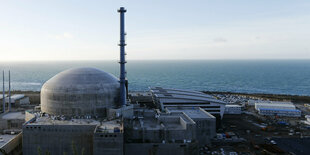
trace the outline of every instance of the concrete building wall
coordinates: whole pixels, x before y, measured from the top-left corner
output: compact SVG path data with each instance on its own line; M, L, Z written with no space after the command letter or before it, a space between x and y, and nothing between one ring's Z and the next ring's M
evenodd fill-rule
M216 135L216 119L214 118L210 119L194 119L194 120L196 123L196 136L200 146L201 145L209 144L211 143L211 139L215 137Z
M29 98L30 97L25 97L19 100L17 100L16 99L15 104L21 105L28 104L30 103Z
M258 113L261 115L277 116L295 117L301 117L301 111L299 110L291 110L275 109L258 109Z
M242 107L238 105L226 105L225 108L225 114L241 114L242 112Z
M18 135L4 145L0 148L1 150L5 152L5 155L21 155L22 153L22 133L19 133ZM1 153L0 151L0 155L2 155Z
M25 121L24 119L16 118L2 118L4 117L1 117L5 115L9 113L4 113L6 114L2 114L0 117L0 132L4 131L2 130L17 129L21 129L23 124Z
M23 124L25 121L23 120L17 119L13 119L15 120L7 120L7 129L21 129Z
M35 118L35 115L34 114L29 112L30 111L25 111L25 122L27 122Z
M42 153L48 152L53 155L61 155L65 153L69 155L76 151L79 153L84 152L84 155L89 155L93 154L93 137L95 126L93 125L33 125L29 124L23 127L23 138L22 142L23 148L23 155L33 155L38 153L38 150L41 150Z
M127 138L134 141L144 142L148 143L153 142L160 143L164 141L178 141L191 140L196 137L195 132L195 130L174 129L173 130L165 129L159 129L153 130L141 129L137 130L131 129L126 128L125 133L126 131Z
M169 113L177 114L177 113L181 112L183 117L180 117L180 122L182 126L186 126L187 132L187 133L192 132L192 139L196 140L198 141L200 145L210 144L212 138L216 136L216 117L215 117L207 112L201 108L195 108L197 109L189 108L168 108L165 110ZM187 120L192 120L193 123L186 123L183 119L183 118L187 118Z
M4 131L3 130L8 128L8 125L7 120L1 119L0 120L0 132Z
M180 118L180 125L184 128L185 128L189 125L188 124L185 120L180 117L179 120Z
M163 117L159 117L158 120L158 121L168 123L180 123L180 116L171 116L167 115Z
M123 133L95 133L93 139L93 154L96 155L108 154L109 155L123 155Z
M164 143L166 144L160 143L128 143L130 144L125 144L124 150L125 149L124 153L127 154L132 155L136 154L137 155L172 155L193 155L198 154L198 147L197 143Z

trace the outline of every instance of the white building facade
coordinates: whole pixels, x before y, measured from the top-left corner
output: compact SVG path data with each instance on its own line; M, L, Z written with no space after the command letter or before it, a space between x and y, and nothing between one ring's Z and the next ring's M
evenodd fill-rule
M228 114L241 114L242 112L242 107L239 105L226 105L225 108L225 112L223 113Z
M277 116L294 117L301 117L301 111L297 109L296 108L294 104L288 102L288 104L278 103L255 103L255 109L257 110L260 115L273 116Z

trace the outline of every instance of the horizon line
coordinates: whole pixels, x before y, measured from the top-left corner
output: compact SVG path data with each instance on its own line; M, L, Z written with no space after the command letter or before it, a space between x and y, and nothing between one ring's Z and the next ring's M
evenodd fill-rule
M213 60L310 60L310 58L251 58L229 59L224 58L220 59L214 59L210 58L212 59L127 59L127 61L196 61ZM66 62L73 61L71 62L78 61L120 61L117 59L76 59L72 60L68 59L58 60L59 59L50 60L46 60L42 59L44 60L0 60L0 63L5 62L53 62L68 61Z

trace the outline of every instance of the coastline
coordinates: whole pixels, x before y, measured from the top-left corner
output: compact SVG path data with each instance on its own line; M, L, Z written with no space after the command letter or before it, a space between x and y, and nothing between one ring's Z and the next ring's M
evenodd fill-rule
M310 96L293 95L275 94L256 93L247 93L229 92L210 91L201 91L207 94L222 94L235 95L239 95L243 96L260 98L278 101L283 101L288 100L286 101L291 101L294 103L310 103ZM29 91L15 90L10 93L15 94L24 94L29 97L31 104L39 104L40 102L40 91Z
M278 101L283 101L285 100L290 101L294 103L310 103L310 96L297 95L281 94L275 94L257 93L245 93L231 92L227 92L209 91L201 91L207 94L224 94L235 95L239 95L251 97L256 97L260 98L273 100Z

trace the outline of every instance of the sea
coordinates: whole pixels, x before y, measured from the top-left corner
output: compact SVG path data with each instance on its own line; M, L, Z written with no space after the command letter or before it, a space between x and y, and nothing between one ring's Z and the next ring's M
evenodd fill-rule
M310 96L310 60L129 60L126 65L127 75L130 91L144 91L156 86L168 88L185 89L191 90L206 91L236 92L245 93L258 93L275 94L298 95ZM106 60L100 61L51 61L45 62L41 61L31 62L0 62L0 71L4 70L5 76L5 87L8 91L8 72L10 69L11 75L11 86L12 90L36 91L40 91L42 85L49 79L60 72L70 68L81 67L94 67L113 74L118 77L119 75L119 66L118 61ZM0 80L2 83L2 75Z

